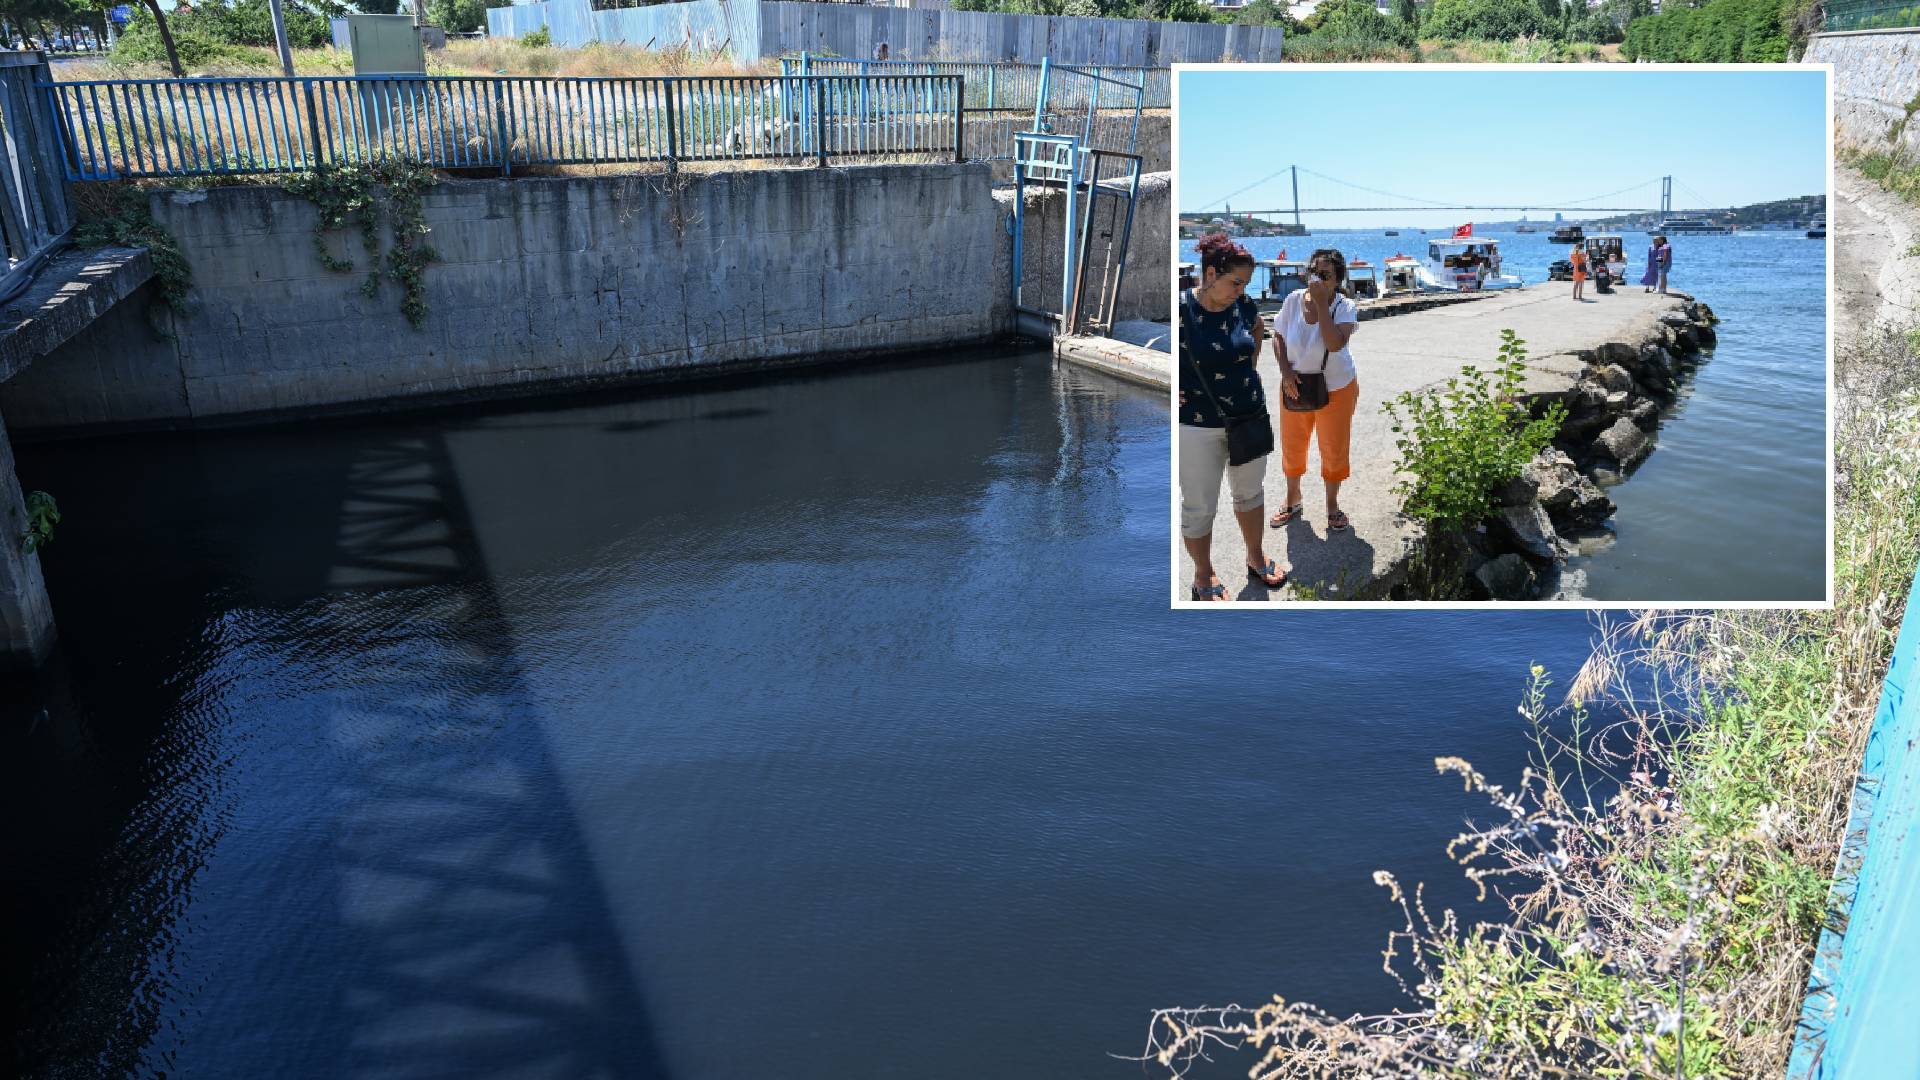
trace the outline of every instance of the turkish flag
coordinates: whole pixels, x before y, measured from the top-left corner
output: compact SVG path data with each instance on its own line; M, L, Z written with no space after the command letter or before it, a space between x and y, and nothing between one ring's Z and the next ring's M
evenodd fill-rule
M1472 224L1468 223L1461 226L1457 227L1453 234L1453 238L1458 239L1468 238L1472 236Z

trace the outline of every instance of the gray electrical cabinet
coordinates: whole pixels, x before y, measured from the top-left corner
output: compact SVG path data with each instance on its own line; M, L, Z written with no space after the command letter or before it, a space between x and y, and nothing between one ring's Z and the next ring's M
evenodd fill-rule
M397 128L404 132L403 118L422 104L427 87L404 76L425 76L426 69L423 45L413 15L356 14L345 16L355 76L400 76L404 78L362 81L356 85L365 136L375 146L394 151L389 134Z

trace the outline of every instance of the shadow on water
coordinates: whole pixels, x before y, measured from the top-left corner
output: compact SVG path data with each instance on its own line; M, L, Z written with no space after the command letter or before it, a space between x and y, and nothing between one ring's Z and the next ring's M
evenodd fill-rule
M68 525L46 563L64 639L59 661L31 688L9 687L7 801L12 820L41 823L11 840L4 932L12 1075L251 1070L256 1074L668 1076L636 957L630 953L549 741L569 726L530 690L503 583L519 579L522 604L537 611L550 598L542 574L601 576L609 548L615 572L655 578L641 609L677 592L695 596L738 568L682 558L675 535L740 535L743 567L792 557L788 513L865 515L870 529L805 554L817 565L851 563L919 526L890 519L885 503L906 493L952 502L935 516L963 523L993 491L996 457L1044 452L1058 475L1105 468L1118 422L1095 393L1052 418L1067 428L1008 444L1054 397L968 363L911 369L924 394L905 402L882 378L828 384L826 397L871 422L847 426L815 407L824 391L809 380L723 394L639 394L375 422L51 445L26 451L32 484L60 490ZM1015 516L1113 514L1115 508L1065 496L1007 510ZM620 904L645 905L646 867L621 866ZM638 461L601 440L644 437ZM713 490L714 470L744 463L724 491ZM489 504L483 528L471 502L476 485Z
M667 1077L642 989L620 947L602 887L561 788L443 433L420 428L338 441L332 451L302 456L299 487L279 492L271 521L230 516L220 499L268 493L288 478L248 469L250 434L162 450L191 460L213 497L188 500L213 520L168 522L194 532L188 571L147 596L131 625L111 628L72 619L61 663L42 680L27 737L40 764L56 749L64 779L113 774L16 821L73 813L27 861L62 850L100 854L35 876L39 889L20 912L37 934L77 901L77 932L47 934L48 952L9 936L30 982L12 988L25 1035L14 1068L31 1076L240 1068L254 1075L541 1075ZM112 695L96 713L77 685L121 677L70 658L132 655L142 643L186 639L188 649L125 676L154 694ZM73 494L70 522L121 503L131 515L170 516L167 508L130 490ZM251 930L258 907L277 908L296 935L273 941ZM55 573L49 587L75 607L81 582ZM329 685L331 670L350 664L372 674ZM69 561L97 566L112 554L98 545ZM232 781L235 758L266 774ZM23 775L13 794L53 794ZM211 874L208 862L223 843L234 849ZM244 570L237 581L217 564L230 557ZM106 447L80 446L75 455L112 454ZM271 742L270 755L234 743ZM246 967L268 977L234 979Z

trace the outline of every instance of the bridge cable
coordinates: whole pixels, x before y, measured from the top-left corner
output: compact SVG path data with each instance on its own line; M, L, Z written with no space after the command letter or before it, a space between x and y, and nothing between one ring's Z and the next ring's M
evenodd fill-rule
M1250 184L1244 186L1218 199L1202 204L1195 209L1201 211L1227 203L1230 199L1288 173L1294 167L1290 165L1279 170Z

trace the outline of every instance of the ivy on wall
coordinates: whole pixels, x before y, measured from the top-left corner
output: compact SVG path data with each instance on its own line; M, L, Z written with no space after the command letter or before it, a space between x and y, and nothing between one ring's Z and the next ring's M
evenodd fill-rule
M334 272L351 273L357 269L354 260L335 257L326 247L327 234L357 224L367 257L361 291L370 298L378 296L384 279L396 282L402 287L401 311L415 328L421 326L427 312L422 271L438 257L424 239L430 231L422 210L421 193L436 181L432 168L394 158L379 158L365 162L326 166L295 175L284 184L285 189L310 200L320 212L313 234L314 248L323 265ZM391 246L383 256L380 227L382 216L388 217Z
M183 313L193 277L192 269L176 238L152 216L148 191L128 183L94 187L74 186L77 220L73 236L76 244L84 248L139 247L147 249L154 273L153 280L161 301L174 313ZM164 341L172 337L151 307L148 316L156 334Z

